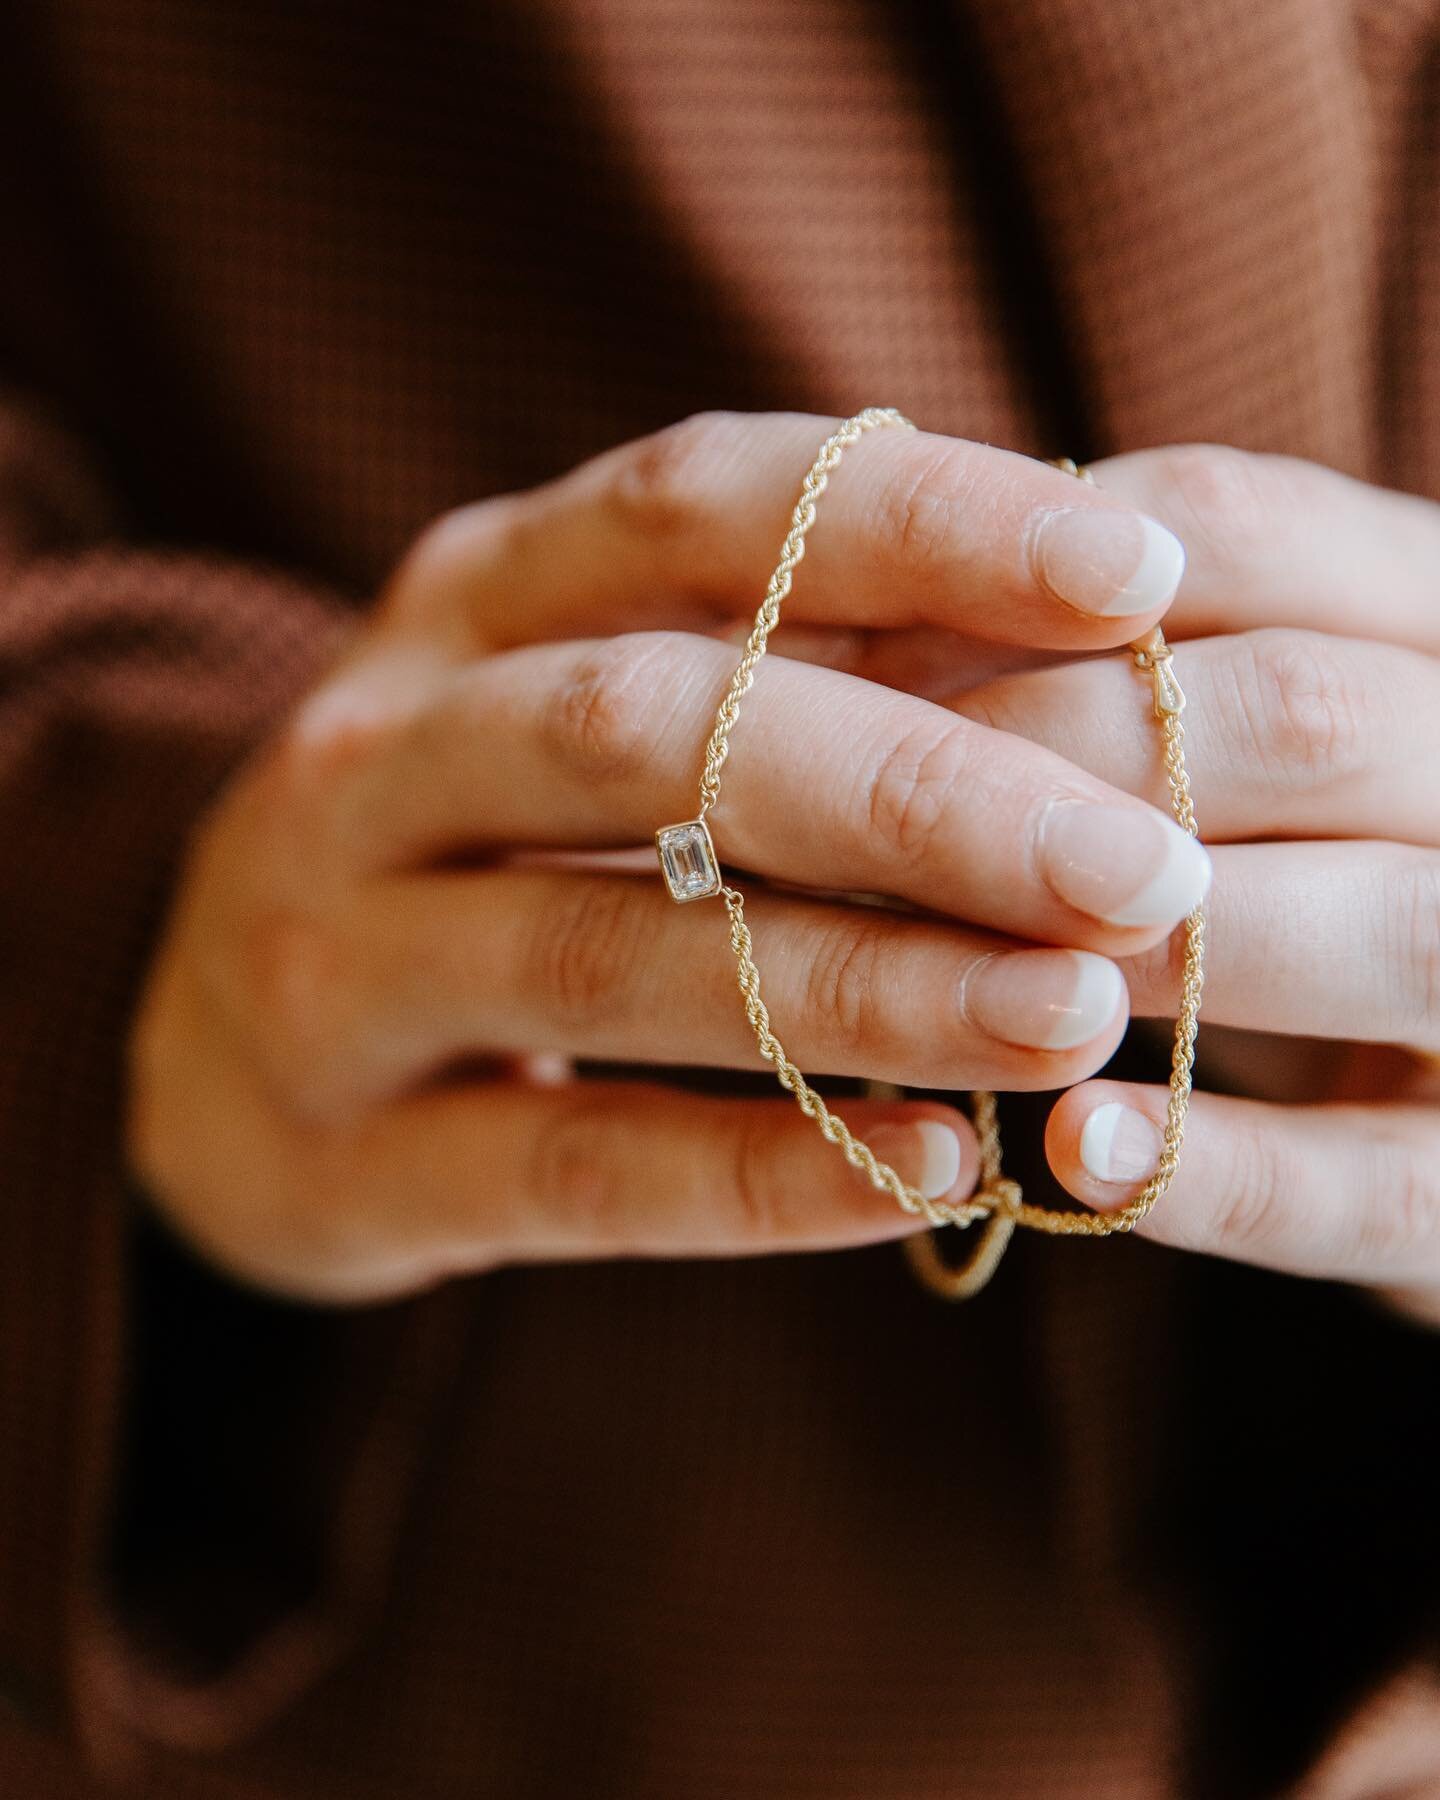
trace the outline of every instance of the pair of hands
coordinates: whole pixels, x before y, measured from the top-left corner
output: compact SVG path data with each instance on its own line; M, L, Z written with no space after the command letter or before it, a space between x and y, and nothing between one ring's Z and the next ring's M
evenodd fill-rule
M1069 1088L1050 1116L1046 1153L1063 1188L1089 1206L1122 1206L1154 1167L1166 1091L1087 1078L1115 1049L1130 1016L1174 1016L1176 927L1212 878L1204 1023L1271 1032L1257 1100L1196 1094L1179 1176L1142 1231L1161 1241L1385 1290L1419 1313L1440 1308L1440 1087L1419 1057L1359 1045L1440 1051L1440 508L1297 462L1205 447L1145 452L1096 464L1097 489L1018 455L926 434L873 433L839 470L736 738L714 827L722 858L749 871L747 906L777 1028L805 1070L960 1090ZM667 899L648 845L657 826L691 816L701 749L803 472L829 423L799 416L706 415L605 455L551 485L453 513L422 537L344 661L234 780L197 833L131 1040L130 1160L159 1206L202 1251L243 1278L318 1300L383 1298L496 1264L622 1255L722 1255L859 1244L917 1228L846 1165L787 1098L698 1097L654 1082L572 1080L568 1058L755 1067L723 918ZM964 1113L932 1102L845 1103L846 1117L907 1180L957 1199L976 1181L976 1145ZM1118 649L1164 617L1184 687L1191 776L1209 859L1169 821L1148 686ZM855 903L883 893L907 910Z

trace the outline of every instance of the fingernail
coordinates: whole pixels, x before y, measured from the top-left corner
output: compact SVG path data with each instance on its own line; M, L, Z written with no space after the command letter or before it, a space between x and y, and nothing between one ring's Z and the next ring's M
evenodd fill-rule
M911 1124L886 1124L878 1126L866 1138L874 1153L892 1167L903 1180L932 1200L948 1193L958 1180L961 1166L961 1147L959 1138L953 1130L937 1121L924 1120Z
M1147 927L1178 924L1203 900L1211 881L1211 859L1198 841L1153 809L1059 800L1050 807L1042 824L1038 857L1043 879L1063 902L1094 918L1120 927Z
M1163 1141L1160 1131L1146 1116L1120 1103L1111 1102L1101 1105L1090 1114L1082 1130L1079 1149L1082 1165L1093 1178L1104 1183L1131 1185L1146 1180L1154 1171L1160 1157Z
M972 1022L996 1038L1021 1047L1055 1051L1068 1050L1092 1040L1114 1019L1124 997L1124 980L1116 964L1101 956L1072 949L999 953L972 967L963 990L963 1008Z
M1185 551L1179 539L1168 529L1143 514L1095 507L1076 507L1042 513L1030 540L1031 563L1041 584L1064 603L1088 615L1109 617L1145 613L1167 605L1178 588L1185 566Z

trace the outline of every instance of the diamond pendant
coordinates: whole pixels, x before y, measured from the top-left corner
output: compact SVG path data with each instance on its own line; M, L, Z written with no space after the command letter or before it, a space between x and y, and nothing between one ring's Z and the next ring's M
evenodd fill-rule
M661 828L656 834L657 853L668 891L673 900L681 903L717 895L721 887L720 869L708 827L702 818Z

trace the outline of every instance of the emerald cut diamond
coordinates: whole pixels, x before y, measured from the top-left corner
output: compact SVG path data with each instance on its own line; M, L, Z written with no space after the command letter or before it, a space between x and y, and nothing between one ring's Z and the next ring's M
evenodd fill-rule
M662 828L656 835L657 850L666 885L673 901L684 902L712 896L720 892L721 882L719 868L709 830L704 821L698 819Z

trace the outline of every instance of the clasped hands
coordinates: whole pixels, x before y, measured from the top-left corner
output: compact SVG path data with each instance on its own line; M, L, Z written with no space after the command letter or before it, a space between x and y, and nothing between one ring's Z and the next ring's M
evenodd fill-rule
M1372 1287L1423 1318L1440 1316L1440 1087L1425 1057L1440 1050L1440 508L1299 462L1204 446L1140 452L1093 465L1099 488L1008 452L925 434L875 433L839 471L747 709L714 827L726 858L741 868L772 1014L806 1072L870 1076L917 1088L1064 1089L1045 1139L1055 1177L1084 1206L1122 1206L1154 1167L1166 1090L1094 1079L1134 1016L1174 1016L1176 925L1209 887L1203 1043L1256 1098L1196 1093L1180 1174L1141 1232L1173 1245ZM692 809L699 752L823 421L717 413L605 454L552 484L449 514L420 539L342 662L236 776L197 832L147 980L130 1047L129 1159L160 1210L200 1249L239 1277L320 1301L384 1298L499 1264L622 1255L695 1256L832 1247L896 1237L918 1226L847 1166L783 1097L698 1096L655 1080L575 1080L571 1060L755 1067L725 932L701 907L674 907L654 872L651 832ZM846 1103L846 1116L909 1182L959 1198L977 1177L975 1142L963 1110L927 1101ZM1188 760L1208 857L1169 821L1148 685L1118 649L1163 619L1188 696Z

